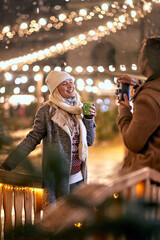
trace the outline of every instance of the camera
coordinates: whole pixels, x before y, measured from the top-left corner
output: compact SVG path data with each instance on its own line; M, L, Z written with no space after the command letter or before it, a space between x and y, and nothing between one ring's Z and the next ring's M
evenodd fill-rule
M117 84L117 88L115 94L118 95L118 101L124 101L123 94L127 94L128 100L130 99L130 88L129 84L125 83L122 83L118 82Z

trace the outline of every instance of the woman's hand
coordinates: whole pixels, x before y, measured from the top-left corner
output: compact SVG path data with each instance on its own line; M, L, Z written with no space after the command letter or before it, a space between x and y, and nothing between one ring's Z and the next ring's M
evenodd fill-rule
M117 82L126 83L130 85L131 86L135 86L139 84L138 79L136 79L132 77L129 75L122 75L118 77Z
M119 101L119 111L120 113L122 109L126 107L130 109L128 110L131 110L131 105L130 107L129 101L127 95L128 94L123 94L124 101Z
M94 104L90 107L91 109L90 108L91 115L85 115L83 116L87 119L91 119L96 116L96 109Z

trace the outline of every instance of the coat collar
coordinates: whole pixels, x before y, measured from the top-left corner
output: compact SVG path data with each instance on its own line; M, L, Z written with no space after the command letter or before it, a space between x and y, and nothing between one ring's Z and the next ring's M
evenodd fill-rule
M65 119L60 118L62 119L59 118L58 113L58 108L55 106L56 107L50 106L51 120L55 123L69 135L70 139L71 139L71 134L69 129L64 120ZM53 110L54 107L54 112Z
M151 87L154 83L157 84L155 83L160 82L160 77L155 78L153 74L152 76L147 79L144 84L143 84L136 88L135 92L132 98L134 100L138 94L141 90L149 87L150 89L150 85Z

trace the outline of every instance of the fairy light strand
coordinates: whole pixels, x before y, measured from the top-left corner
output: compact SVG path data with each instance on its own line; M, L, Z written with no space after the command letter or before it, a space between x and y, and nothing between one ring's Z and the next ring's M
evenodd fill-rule
M111 17L117 13L117 12L121 13L125 13L127 10L128 6L133 9L137 7L137 6L133 4L132 0L125 0L122 9L119 4L119 3L115 1L115 2L109 5L110 4L105 4L105 3L100 6L94 6L92 11L88 11L84 9L79 10L79 13L78 13L74 11L71 12L68 17L64 13L60 13L58 17L54 16L50 16L47 20L47 18L41 18L37 21L35 20L31 20L28 24L27 22L23 22L19 25L17 24L12 27L8 25L9 26L3 26L1 27L0 40L1 41L6 38L11 39L18 34L19 37L23 37L25 35L30 35L33 33L39 32L39 30L43 28L46 31L50 31L52 28L59 29L63 27L64 23L69 24L73 23L74 21L77 25L81 25L83 21L87 21L91 20L98 15L98 18L102 19L104 16ZM151 0L155 2L157 1L155 0ZM140 1L144 2L143 0Z
M72 71L72 77L73 75L75 79L75 83L77 90L81 91L85 90L87 92L91 92L95 93L99 92L103 89L110 90L114 90L114 86L116 82L116 76L117 76L122 72L130 72L130 74L137 74L136 69L137 71L137 65L133 62L129 69L123 64L116 68L112 65L108 67L102 66L89 66L85 67L79 66L72 68L70 66L66 66L64 70L60 67L57 67L51 69L54 70L59 70L57 71L66 70L64 71L71 73ZM17 83L17 79L20 79L25 76L19 73L13 75L9 72L8 72L3 75L6 79L6 84L5 82L6 85L8 81L12 81L14 85L12 90L15 95L17 95L22 94L23 90L22 91L23 86L22 82ZM29 92L30 94L35 92L36 88L34 85L36 84L36 79L34 84L33 81L30 86L27 86L28 90L26 88L25 92ZM4 96L6 93L7 86L6 88L4 84L4 86L0 88L0 93ZM44 83L41 88L42 93L44 93L48 92L48 88ZM31 73L34 75L29 74L31 79L35 79L35 73ZM98 80L96 76L90 73L94 74L95 72L97 77L97 73L101 74L101 77L99 74ZM13 76L12 77L11 80L7 79L9 74ZM4 103L4 99L0 99L0 103ZM102 80L108 76L109 79ZM44 75L42 74L41 74L42 78L41 80L43 79ZM16 90L14 90L18 88L19 89L18 93ZM18 83L19 87L16 87ZM80 69L81 67L81 73L80 71L79 73ZM40 72L36 73L39 74ZM42 73L42 69L41 72Z
M74 36L73 37L62 42L44 49L42 49L36 52L30 53L26 55L0 62L0 71L2 71L14 65L18 65L18 66L26 64L26 63L30 65L34 62L40 61L46 58L53 58L57 56L59 54L63 54L66 52L87 44L92 41L96 41L112 33L116 33L119 30L123 29L127 29L127 26L133 24L134 22L138 22L139 19L144 17L147 13L150 13L152 9L152 5L148 5L148 4L145 0L144 2L143 9L141 9L137 10L136 15L132 16L133 12L123 14L116 18L115 18L113 22L111 21L107 22L106 25L100 26L98 28L85 32L82 34ZM145 6L149 6L149 8L147 7Z

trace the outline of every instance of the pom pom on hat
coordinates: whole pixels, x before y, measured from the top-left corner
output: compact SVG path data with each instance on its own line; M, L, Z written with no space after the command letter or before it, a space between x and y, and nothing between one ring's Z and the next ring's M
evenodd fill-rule
M67 73L63 71L51 71L47 76L45 80L46 83L50 91L50 93L54 93L52 92L57 88L59 84L68 79L73 79L73 77Z

